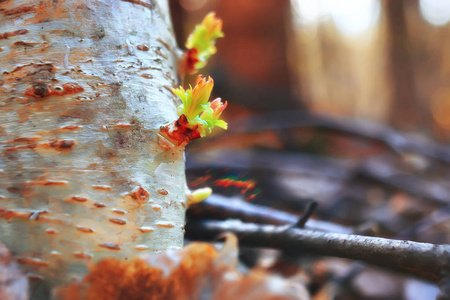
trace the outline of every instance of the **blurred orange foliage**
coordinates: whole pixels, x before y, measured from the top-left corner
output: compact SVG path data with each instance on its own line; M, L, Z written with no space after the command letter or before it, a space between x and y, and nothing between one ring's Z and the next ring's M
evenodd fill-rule
M288 299L310 299L303 285L297 282L292 282L277 276L269 275L261 271L251 271L245 275L236 269L237 259L237 238L230 235L221 251L217 251L210 243L192 243L180 250L170 250L163 253L149 255L129 261L124 261L112 258L103 260L96 264L82 282L72 284L57 291L57 299L72 300L84 299L88 300L141 299L171 299L175 300L188 299L252 299L265 300Z

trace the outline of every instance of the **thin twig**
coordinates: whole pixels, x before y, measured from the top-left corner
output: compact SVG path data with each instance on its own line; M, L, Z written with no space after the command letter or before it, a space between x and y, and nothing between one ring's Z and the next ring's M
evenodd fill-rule
M285 226L263 225L244 223L237 221L197 221L188 223L186 231L189 238L196 239L210 240L222 233L229 232L237 235L242 246L273 248L290 252L301 253L301 252L360 260L372 264L389 268L397 271L401 271L434 281L440 280L442 270L450 267L450 245L441 245L363 236L321 232L306 229L292 228Z
M297 228L304 228L306 223L315 210L317 208L318 204L316 201L313 200L308 203L306 208L303 214L300 218L292 227Z

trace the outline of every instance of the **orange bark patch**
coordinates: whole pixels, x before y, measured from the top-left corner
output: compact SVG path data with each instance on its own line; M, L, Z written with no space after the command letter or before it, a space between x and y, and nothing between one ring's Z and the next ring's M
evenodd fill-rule
M21 258L16 258L17 261L22 264L37 266L48 266L49 264L49 263L40 259L36 258L32 258L20 257Z
M143 44L144 45L138 45L135 47L139 50L144 51L148 51L150 49L147 45Z
M161 195L168 195L168 191L164 189L160 189L159 191L158 189L158 193Z
M51 141L50 146L56 150L61 151L69 150L75 145L75 141L73 140L56 140L52 142Z
M36 99L40 99L52 96L64 96L72 94L76 94L84 91L84 88L75 83L67 83L60 85L49 85L43 82L36 82L32 87L28 88L24 95L28 97L31 97Z
M125 225L126 223L126 221L122 219L116 218L110 218L109 221L116 224L121 225Z
M42 0L39 4L33 5L26 4L11 8L5 10L5 14L15 17L15 18L20 17L21 14L28 14L32 16L23 21L27 24L32 24L46 22L53 20L59 19L67 15L69 11L74 11L75 7L68 7L68 5L64 3L65 1ZM8 6L10 7L16 2L12 1L12 3ZM33 13L33 15L30 14Z
M64 130L77 130L82 128L82 126L78 125L68 125L70 126L65 126L60 129Z
M27 145L14 147L8 148L7 147L6 151L14 151L26 149L33 149L38 145L34 144L31 144Z
M65 225L69 225L69 222L65 219L60 219L55 217L51 217L43 216L39 215L39 218L38 218L34 220L39 221L45 223L51 223Z
M29 5L22 5L15 8L8 10L7 10L3 13L6 15L13 15L20 14L32 11L34 8L35 10L35 6Z
M149 9L153 8L152 7L149 3L143 1L137 0L123 0L121 1L128 2L139 5L143 6Z
M49 211L19 211L4 209L0 209L0 218L7 220L14 218L28 219L36 221L40 221L44 220L45 221L49 219L51 218L48 218L41 216L49 213L47 212Z
M123 215L127 213L127 211L119 209L112 209L112 212L118 214Z
M73 196L71 199L78 202L86 202L88 199L84 197L78 196Z
M152 205L151 208L155 211L160 211L162 207L159 205Z
M22 41L18 41L16 42L11 46L14 48L31 48L38 44L39 43L29 43Z
M30 280L37 282L40 282L45 280L46 279L42 276L37 274L27 274L27 278Z
M8 221L9 220L15 217L16 216L15 212L10 210L4 209L0 209L0 218L2 218Z
M17 138L16 138L9 142L19 143L22 142L34 142L40 139L39 137L19 137Z
M140 231L144 233L149 232L153 232L155 229L151 227L147 226L143 226L139 228Z
M116 128L129 128L133 126L130 124L124 123L120 123L113 126Z
M47 180L43 180L41 181L35 181L27 182L27 184L31 185L35 185L52 186L58 186L67 185L68 183L68 181L61 181Z
M82 259L90 259L94 256L92 254L84 252L74 252L73 255L74 257Z
M171 48L169 44L161 39L162 38L157 38L157 41L161 43L167 50L171 51Z
M135 248L137 250L141 250L139 251L146 250L149 248L149 247L145 245L136 245Z
M105 248L111 250L119 250L121 249L119 245L115 244L107 243L103 244L99 244L100 247Z
M15 31L9 32L7 32L0 34L0 39L8 39L8 38L13 36L25 34L29 32L27 29L20 29Z
M172 88L166 85L163 85L163 88L170 92L171 94L172 92ZM170 79L169 77L168 79Z
M156 54L164 58L165 59L167 59L169 57L158 50L155 50L155 54Z
M37 147L37 140L41 139L38 137L19 137L12 140L7 143L27 143L27 145L18 146L14 147L7 148L6 151L15 151L25 149L35 149L33 148Z
M34 142L39 138L18 138L20 139L16 139L12 142L25 142L29 145L25 145L8 148L5 150L10 151L14 151L28 149L35 149L36 147L49 148L53 148L53 149L61 152L62 151L66 151L71 150L74 145L75 145L75 141L73 140L53 140L49 142L43 143L38 143Z
M49 228L45 230L46 233L52 235L56 234L59 232L55 229L53 228Z
M36 64L32 63L30 64L22 65L15 68L12 71L3 73L3 81L8 84L22 80L27 77L30 77L38 73L40 76L45 76L51 79L54 77L55 69L52 64L46 63L48 64Z
M132 199L142 203L143 202L145 202L149 197L149 193L143 188L139 186L138 186L134 188L130 194L128 194Z
M156 226L164 228L173 228L175 225L171 223L163 222L158 222L160 223L156 223Z
M57 252L59 251L52 250L50 253L50 255L54 257L58 257L61 256L61 253Z
M103 185L93 185L92 188L99 190L104 190L106 191L111 190L111 186Z
M82 226L76 226L76 229L79 231L86 233L93 233L94 231L93 229L88 227Z

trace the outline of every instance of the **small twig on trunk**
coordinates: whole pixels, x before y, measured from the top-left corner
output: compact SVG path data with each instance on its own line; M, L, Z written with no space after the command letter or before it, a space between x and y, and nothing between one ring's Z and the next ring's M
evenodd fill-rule
M317 207L318 205L317 201L311 200L308 204L303 214L300 218L292 227L295 228L304 228L306 223L311 216Z
M192 239L210 240L222 233L229 232L237 235L242 246L274 248L297 253L307 253L339 257L363 261L370 264L386 267L398 271L402 271L423 278L434 281L440 280L443 271L449 268L450 256L450 245L440 245L400 240L394 240L381 238L321 232L306 229L292 228L285 226L261 225L245 223L238 221L197 221L188 223L186 228L187 236Z

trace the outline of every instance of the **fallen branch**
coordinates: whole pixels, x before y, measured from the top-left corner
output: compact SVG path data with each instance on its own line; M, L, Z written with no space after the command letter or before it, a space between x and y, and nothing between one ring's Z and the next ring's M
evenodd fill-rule
M202 221L188 222L186 227L187 237L193 239L210 240L226 232L230 232L237 235L242 246L272 248L279 249L292 253L306 253L339 257L363 261L375 265L412 274L419 277L438 282L444 271L450 269L450 245L440 245L400 240L395 240L372 237L315 231L306 229L292 228L287 226L259 225L234 221Z
M397 131L387 126L371 122L334 116L315 114L298 111L282 111L280 112L270 113L247 117L241 120L235 120L231 129L227 132L226 136L272 130L283 130L291 128L311 127L339 133L379 142L397 153L406 153L415 152L430 158L450 163L450 148L430 140L425 140L408 136ZM225 135L219 135L214 138L220 138Z
M231 168L244 171L255 170L262 170L277 173L282 172L303 175L307 174L316 175L320 175L335 180L342 181L357 180L361 177L372 180L377 183L392 189L404 191L411 195L419 197L439 205L448 205L450 197L450 190L442 185L412 174L408 174L395 167L394 162L388 159L378 158L373 158L361 163L350 164L336 159L331 159L326 157L310 156L302 154L289 154L270 151L224 151L202 152L200 157L190 155L187 165L188 171L192 171L203 167L214 168ZM284 196L282 190L276 192Z
M395 235L394 238L397 239L411 239L416 238L419 233L447 220L450 218L449 214L450 206L443 207L444 208L434 212L418 221L412 226ZM348 283L359 274L367 268L366 264L359 262L353 262L350 268L345 273L338 276L333 280L337 286L341 286ZM446 273L450 273L450 270L446 271L444 270L441 280L441 285L443 281L448 280Z
M449 205L435 211L428 215L417 221L411 226L403 230L394 236L395 238L402 239L416 239L420 234L429 230L435 226L439 224L443 224L445 222L450 222L450 205Z
M244 222L279 225L294 224L299 220L299 216L279 210L268 207L253 204L246 202L241 199L236 197L231 198L215 194L213 194L205 200L197 204L192 205L187 212L187 216L192 219L196 219L205 218L221 220L232 219L238 219ZM348 234L355 233L352 228L333 223L309 218L305 225L306 228L331 232L335 232Z
M391 188L404 191L411 195L419 197L440 205L448 205L450 202L450 193L448 188L433 182L411 174L406 174L392 166L392 163L388 161L383 161L379 159L368 159L357 171L356 176L363 176Z

